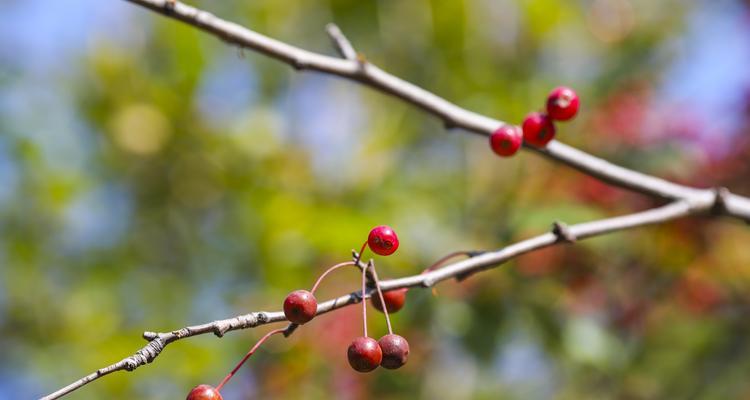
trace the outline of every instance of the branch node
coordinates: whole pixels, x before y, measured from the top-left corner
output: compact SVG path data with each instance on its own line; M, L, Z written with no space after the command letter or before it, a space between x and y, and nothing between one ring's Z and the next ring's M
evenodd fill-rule
M303 70L309 67L309 64L305 61L300 58L294 58L290 62L294 70L299 71Z
M568 226L568 225L563 222L559 221L555 221L552 226L552 232L557 238L558 242L575 243L576 239L575 235L573 235Z
M457 282L461 282L473 275L476 272L464 272L466 273L461 273L456 275L455 277L455 281Z
M226 323L215 323L213 330L214 335L220 338L223 337L226 332L230 329L230 325Z
M727 206L727 199L730 193L726 187L718 187L712 189L714 196L714 201L710 211L714 215L720 215L725 213L728 211Z
M282 334L285 336L283 337L289 337L299 326L299 325L295 323L291 323L284 331Z
M155 339L159 337L159 334L155 332L147 331L142 334L142 337L146 340L150 341Z
M368 264L362 264L362 260L359 257L359 253L354 249L352 249L352 258L355 263L359 258L359 264L355 265L361 272L362 269L369 268L366 272L367 285L373 287L374 287L375 281L371 271L370 272L369 267L370 263L374 263L374 260L372 259L369 260Z
M489 252L485 250L474 250L472 251L466 251L465 255L466 254L469 258L472 258Z

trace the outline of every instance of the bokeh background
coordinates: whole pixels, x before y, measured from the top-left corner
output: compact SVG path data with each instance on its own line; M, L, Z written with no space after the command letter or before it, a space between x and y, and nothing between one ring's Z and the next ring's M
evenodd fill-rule
M122 1L4 1L0 3L0 399L36 398L132 353L146 343L139 337L143 330L164 331L256 310L278 310L287 292L309 286L324 267L348 258L374 224L391 224L399 233L402 247L395 256L378 259L381 277L414 274L450 250L494 249L545 231L555 218L572 223L646 209L658 202L600 184L527 151L507 160L496 158L481 137L443 129L440 122L398 101L346 81L289 68ZM406 308L394 316L395 328L411 342L411 361L403 369L362 375L350 371L344 354L349 341L362 333L359 309L351 307L315 320L286 340L273 337L225 389L226 399L719 399L750 398L750 228L735 221L692 218L534 253L461 283L444 282L437 291L411 290ZM366 56L381 67L478 112L516 123L530 110L540 108L548 91L561 83L575 87L583 99L582 113L575 122L559 126L559 139L622 165L697 186L721 185L750 196L750 3L741 1L635 0L380 0L227 0L191 2L258 31L315 51L334 54L323 27L334 20ZM115 373L70 395L69 399L182 399L196 383L216 383L268 327L229 334L221 340L209 335L172 344L154 363L131 373ZM340 272L322 286L321 298L356 290L357 273ZM376 337L386 331L380 313L370 313L371 330Z

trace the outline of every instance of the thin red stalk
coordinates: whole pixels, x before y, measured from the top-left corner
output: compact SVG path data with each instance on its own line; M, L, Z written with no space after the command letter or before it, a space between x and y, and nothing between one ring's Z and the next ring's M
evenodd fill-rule
M363 316L364 336L367 337L366 303L365 301L366 275L367 267L364 268L362 268L362 291L361 293L363 309ZM359 266L363 253L369 242L365 241L357 255L355 262L354 262L356 266Z
M355 265L355 263L351 261L347 261L349 262L340 263L335 265L331 267L323 273L320 276L313 286L310 292L314 294L316 290L325 276L326 276L334 270L344 266Z
M370 263L368 266L372 268L373 276L377 290L385 317L387 324L389 334L393 334L393 332L386 303L380 286L380 282L376 271L374 263Z
M362 246L360 250L357 254L357 259L356 257L355 266L356 264L359 268L359 263L362 257L364 251L368 244L368 243L369 242L365 241Z
M269 332L260 339L258 341L248 352L242 359L234 368L219 384L216 388L217 391L220 391L221 389L236 373L252 354L271 336L278 333L282 333L288 328L280 328Z
M429 272L437 268L442 265L449 260L455 257L463 255L467 255L470 253L466 251L455 251L444 256L435 262L424 270L423 270L422 274Z
M365 299L366 281L366 275L367 267L362 269L362 290L361 295L362 301L363 324L364 330L364 337L368 337L367 332L367 307ZM360 256L361 258L361 251Z

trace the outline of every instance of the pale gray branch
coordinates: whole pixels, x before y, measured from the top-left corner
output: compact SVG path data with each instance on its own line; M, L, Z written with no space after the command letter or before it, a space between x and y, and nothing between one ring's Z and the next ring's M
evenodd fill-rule
M699 213L711 213L715 215L727 215L750 221L750 199L721 190L691 188L618 166L554 140L544 149L531 149L542 155L612 184L655 197L672 200L668 205L628 215L568 226L557 222L552 231L514 244L499 250L481 254L426 273L380 282L384 290L408 287L429 287L448 279L463 279L477 272L494 267L523 254L560 243L567 243L613 232L672 220ZM126 0L173 18L180 20L217 36L229 43L251 49L289 64L297 69L308 69L335 75L360 82L410 103L443 120L446 126L461 128L474 133L488 135L504 122L466 110L434 94L387 73L358 56L349 42L335 25L328 25L328 32L344 60L311 52L262 35L208 13L172 0ZM150 342L133 355L80 379L42 399L46 400L57 399L109 373L124 370L130 371L153 361L169 343L185 338L210 333L221 336L230 331L251 328L271 323L286 321L283 312L265 312L261 311L165 333L146 332L142 335ZM357 303L368 297L373 289L369 289L366 293L355 292L318 304L318 315L346 306Z
M168 344L181 339L203 334L212 333L220 337L230 331L251 328L271 323L287 321L282 311L273 312L259 311L209 323L187 327L166 333L146 332L142 336L150 342L133 355L80 379L41 399L46 400L57 399L109 373L124 370L131 371L154 360ZM509 260L532 251L570 241L559 233L559 228L553 231L516 243L499 250L480 254L426 273L396 279L380 281L382 290L389 290L408 287L431 287L440 282L450 279L463 279L477 272L496 267ZM692 205L682 199L661 207L637 213L590 222L565 226L569 236L580 240L617 231L668 221L694 214L708 212L714 205L714 201L699 205ZM319 304L317 316L362 301L362 291L356 291ZM369 288L363 298L369 298L374 289Z
M392 75L368 62L363 65L361 59L342 59L311 52L265 36L233 23L219 18L209 13L181 3L164 0L126 0L162 14L189 24L219 37L229 43L254 50L287 63L297 69L307 69L335 75L359 82L406 101L443 120L446 126L460 128L477 134L488 135L506 122L469 111L413 84ZM542 155L612 184L648 195L670 200L683 199L698 202L710 201L714 194L714 190L692 188L618 166L557 141L553 140L543 150L525 146ZM726 206L721 213L750 221L750 199L729 193L726 197ZM349 43L343 35L337 36ZM343 43L336 39L337 46Z
M357 60L357 54L350 42L346 37L341 31L338 26L333 23L326 24L326 30L331 39L335 47L341 56L348 60Z

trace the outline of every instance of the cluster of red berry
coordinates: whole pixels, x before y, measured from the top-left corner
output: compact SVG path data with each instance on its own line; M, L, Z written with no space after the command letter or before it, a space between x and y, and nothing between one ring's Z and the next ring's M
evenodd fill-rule
M575 91L567 87L558 87L549 94L546 105L547 113L533 112L527 115L522 124L522 128L514 125L503 125L490 135L490 146L495 153L504 157L512 156L520 148L522 141L536 147L543 147L555 137L556 129L553 121L567 121L575 117L579 108L579 99Z
M369 271L377 289L377 296L370 297L373 307L385 314L389 333L377 341L367 335L366 304L363 297L364 335L353 340L346 351L350 367L359 372L371 372L379 366L389 369L398 369L406 363L409 355L409 345L406 339L393 333L390 321L389 314L398 311L403 307L408 289L404 288L385 292L381 290L374 264L371 262L362 267L362 297L366 294L367 271ZM284 299L283 310L286 317L293 324L302 325L312 320L318 312L318 305L314 294L324 277L340 267L351 266L361 267L360 261L364 250L368 247L376 254L386 256L393 254L399 248L399 240L394 230L387 226L377 226L370 231L368 239L362 246L355 260L334 265L321 274L310 291L298 290L292 292ZM197 385L188 395L187 400L222 400L220 390L262 343L272 335L285 332L287 328L281 328L270 332L258 341L238 364L222 381L216 388L205 384Z

